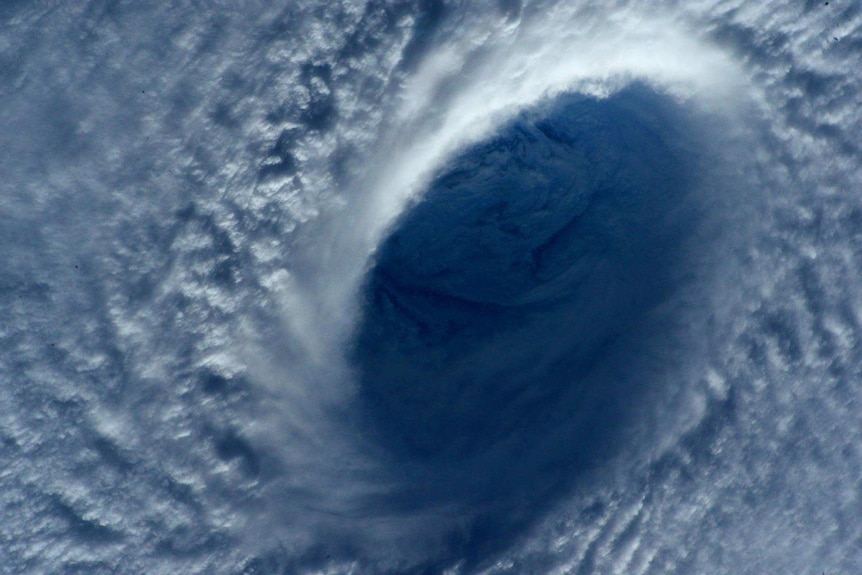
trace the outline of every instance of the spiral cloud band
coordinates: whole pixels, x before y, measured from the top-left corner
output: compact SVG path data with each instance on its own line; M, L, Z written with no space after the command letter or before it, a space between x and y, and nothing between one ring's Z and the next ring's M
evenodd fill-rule
M11 573L759 573L853 573L862 565L860 370L862 122L860 7L851 2L571 2L555 0L272 2L193 4L82 0L62 3L8 2L0 6L0 295L0 565Z

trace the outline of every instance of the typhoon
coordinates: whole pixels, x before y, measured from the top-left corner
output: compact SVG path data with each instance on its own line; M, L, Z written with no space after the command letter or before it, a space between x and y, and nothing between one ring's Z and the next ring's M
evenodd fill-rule
M862 7L850 1L744 3L732 0L594 3L554 0L273 2L147 3L79 0L67 2L5 2L0 8L0 569L8 573L429 574L855 573L862 567L862 424L858 381L862 371L862 147Z

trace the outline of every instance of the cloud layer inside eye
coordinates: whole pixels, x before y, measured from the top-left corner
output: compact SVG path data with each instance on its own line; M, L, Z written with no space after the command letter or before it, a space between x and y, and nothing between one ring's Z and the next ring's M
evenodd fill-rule
M699 182L682 111L644 86L636 86L603 100L568 94L522 114L487 141L467 149L447 165L380 248L367 290L368 303L355 356L363 368L365 398L380 420L409 449L429 454L458 452L491 445L513 434L529 433L548 417L547 408L580 387L578 382L632 323L674 292L684 268L690 235L700 222L692 192ZM578 399L567 405L570 418L593 409Z

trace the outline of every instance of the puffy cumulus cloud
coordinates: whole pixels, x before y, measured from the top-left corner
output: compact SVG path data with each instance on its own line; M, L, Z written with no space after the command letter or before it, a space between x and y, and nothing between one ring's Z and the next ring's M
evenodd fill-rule
M1 553L13 572L239 573L408 571L480 573L850 572L859 562L860 418L858 412L860 276L860 8L853 3L617 2L496 1L483 2L315 2L142 6L119 2L5 3L0 8L0 166L1 313L0 318Z

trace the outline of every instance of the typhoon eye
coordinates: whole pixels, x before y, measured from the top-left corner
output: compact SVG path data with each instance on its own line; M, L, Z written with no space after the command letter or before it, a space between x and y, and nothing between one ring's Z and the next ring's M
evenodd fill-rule
M414 463L482 461L482 473L488 472L487 458L517 451L521 456L585 462L599 457L634 416L631 407L649 396L644 379L635 376L652 343L666 336L669 328L660 311L699 271L691 255L702 217L700 151L686 111L671 98L639 83L603 100L569 93L524 112L487 140L464 150L437 173L419 202L406 212L379 248L364 291L364 307L352 354L360 375L360 397L373 435L395 456ZM521 459L524 470L543 463Z

